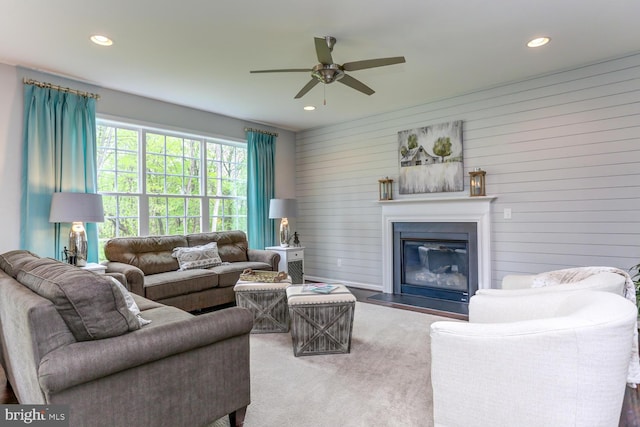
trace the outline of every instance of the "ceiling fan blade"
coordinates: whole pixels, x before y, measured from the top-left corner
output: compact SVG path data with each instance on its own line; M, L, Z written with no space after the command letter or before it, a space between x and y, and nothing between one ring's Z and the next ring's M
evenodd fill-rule
M309 81L298 93L294 98L294 99L298 99L305 95L308 92L319 83L319 80L318 80L314 78Z
M351 62L343 64L343 69L346 71L352 71L364 69L384 66L402 63L406 63L404 56L399 57L381 58Z
M318 61L323 64L327 65L328 64L332 64L333 62L331 54L331 49L330 49L326 38L315 37L315 47Z
M287 72L310 72L313 70L311 69L273 69L271 70L253 70L249 72L252 73L268 73Z
M358 80L350 76L345 74L342 78L337 81L346 85L367 95L371 95L376 92Z

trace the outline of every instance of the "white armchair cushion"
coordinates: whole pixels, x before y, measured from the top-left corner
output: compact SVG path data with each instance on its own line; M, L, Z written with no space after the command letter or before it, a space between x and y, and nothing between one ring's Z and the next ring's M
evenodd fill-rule
M504 276L501 282L501 289L518 289L531 288L533 279L536 275L526 275L513 274Z
M611 293L585 291L585 292L530 295L506 298L489 295L475 295L470 302L470 322L437 322L431 325L432 363L432 381L434 400L434 417L436 426L592 426L617 425L621 409L636 317L635 307L627 300Z
M626 278L622 275L610 272L602 272L590 276L582 280L566 284L558 284L541 287L534 287L534 280L537 275L510 275L504 276L501 286L501 290L529 289L533 292L552 292L565 290L571 291L587 289L592 290L598 290L617 293L624 296L625 284Z

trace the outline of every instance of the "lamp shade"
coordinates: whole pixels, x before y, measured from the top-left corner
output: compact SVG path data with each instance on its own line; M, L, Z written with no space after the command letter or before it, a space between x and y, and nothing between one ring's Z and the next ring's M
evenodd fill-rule
M297 203L295 199L270 199L269 219L284 218L292 218L297 217Z
M102 196L98 194L65 192L55 192L52 197L49 222L56 223L89 222L104 222L104 213L102 200Z

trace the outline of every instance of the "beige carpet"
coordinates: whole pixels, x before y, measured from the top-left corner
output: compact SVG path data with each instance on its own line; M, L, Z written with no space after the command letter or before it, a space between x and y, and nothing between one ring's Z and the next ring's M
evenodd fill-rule
M351 354L293 357L290 334L251 334L251 352L252 402L247 411L244 427L333 427L337 426L422 427L433 426L430 376L429 325L436 320L451 320L435 316L365 303L356 302ZM212 426L225 427L229 425L226 417Z

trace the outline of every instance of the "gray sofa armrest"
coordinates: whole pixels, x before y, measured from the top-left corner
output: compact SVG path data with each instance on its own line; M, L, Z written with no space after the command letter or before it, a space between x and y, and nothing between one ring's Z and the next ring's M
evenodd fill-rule
M137 267L124 263L107 261L103 263L107 268L106 273L119 273L124 274L127 283L127 287L131 292L144 297L144 273Z
M148 363L217 343L237 336L248 335L253 325L253 315L244 308L234 307L178 321L159 325L152 324L139 330L120 336L101 340L78 342L57 349L44 356L41 361L38 374L40 385L46 393L51 394Z
M277 252L265 250L253 249L248 249L247 253L249 261L256 262L263 262L271 265L271 271L278 271L278 265L280 261L280 256Z

